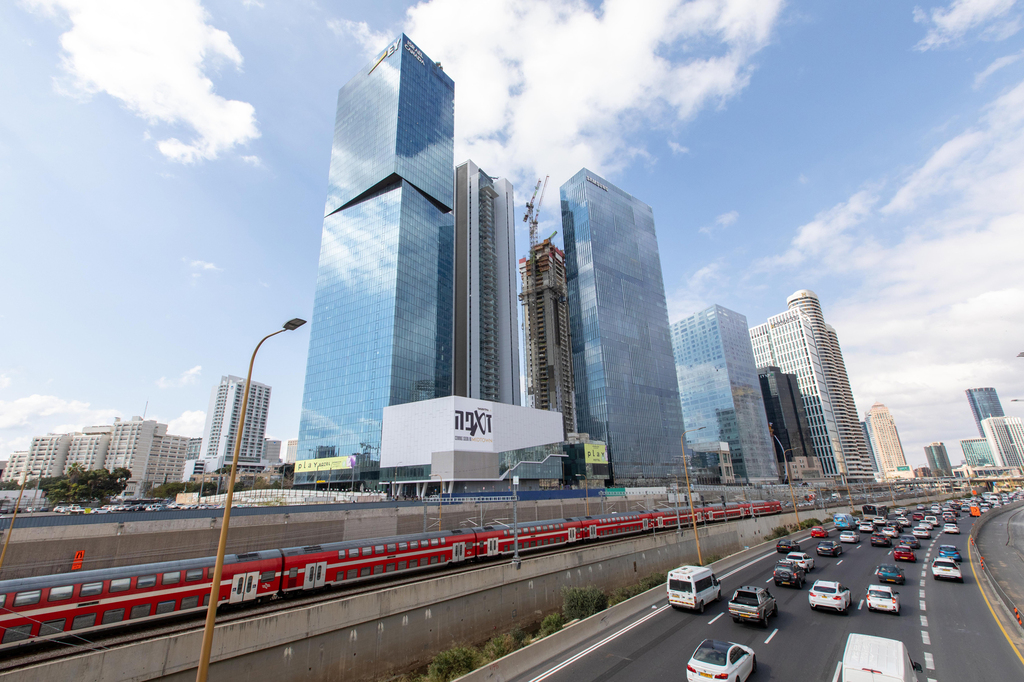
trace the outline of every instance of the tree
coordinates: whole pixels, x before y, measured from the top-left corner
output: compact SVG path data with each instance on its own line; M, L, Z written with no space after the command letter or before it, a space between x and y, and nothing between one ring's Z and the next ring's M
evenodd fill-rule
M176 496L178 493L185 492L187 488L187 484L180 482L169 482L156 487L152 492L152 496L160 498L168 498Z
M69 475L52 478L43 478L40 483L40 488L44 490L49 501L53 503L60 502L80 503L95 500L103 500L119 494L124 491L131 476L130 469L118 468L111 472L105 469L85 470L80 465L74 464L69 469Z

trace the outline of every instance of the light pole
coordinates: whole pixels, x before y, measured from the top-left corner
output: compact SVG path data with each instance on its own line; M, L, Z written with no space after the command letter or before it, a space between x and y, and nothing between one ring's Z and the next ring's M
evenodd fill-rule
M585 490L585 515L589 517L589 492L588 481L586 473L577 476L582 479L584 484Z
M252 371L256 355L263 343L272 336L299 328L305 324L305 320L295 318L285 323L281 329L266 336L257 344L252 354L246 379L239 423L235 441L228 488L227 489L217 555L212 579L211 590L200 655L197 671L197 682L207 681L220 588L233 495L233 488L235 483L241 443L243 435L250 388Z
M13 527L17 516L21 501L28 478L27 469L23 474L23 480L10 523L0 556L0 570L2 568L9 542L13 533ZM39 477L41 479L41 472ZM26 464L27 466L27 457Z
M800 527L800 522L798 510L792 485L792 479L786 453L792 451L793 449L785 449L780 441L772 430L772 436L779 445L783 452L783 458L786 469L786 476L789 484L789 488L798 530Z
M698 428L684 431L681 437L682 458L687 488L687 496L691 514L691 523L693 530L698 557L698 565L703 565L701 549L700 550L699 535L696 526L696 521L693 507L689 476L688 473L688 465L685 455L685 435L690 432L694 432L706 429L706 425ZM678 517L678 493L677 495L677 519Z
M512 561L513 565L518 569L521 564L519 553L517 511L518 491L519 477L514 475L512 479L513 495L513 521L514 547L514 553Z
M439 493L439 507L438 530L441 531L442 529L441 521L442 521L443 489L443 479L441 474L431 474L430 476L431 478L438 477L440 486Z

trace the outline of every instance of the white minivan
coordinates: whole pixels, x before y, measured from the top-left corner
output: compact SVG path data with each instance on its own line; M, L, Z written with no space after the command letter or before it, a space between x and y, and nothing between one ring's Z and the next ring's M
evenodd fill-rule
M919 682L916 673L923 672L922 664L913 662L905 645L901 641L854 633L849 635L842 661L838 665L833 682Z
M685 608L690 608L702 613L706 604L720 599L721 593L720 583L710 568L698 566L683 566L669 572L667 579L667 589L669 602L674 609Z

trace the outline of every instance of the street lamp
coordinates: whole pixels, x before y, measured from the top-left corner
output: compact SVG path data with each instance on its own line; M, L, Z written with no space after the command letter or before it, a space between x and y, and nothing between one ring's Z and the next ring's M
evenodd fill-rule
M441 474L431 474L430 477L432 478L437 477L439 480L440 489L439 490L439 507L438 530L441 531L442 529L442 516L443 494L443 479Z
M4 560L13 531L13 527L18 513L22 498L28 478L27 463L28 463L26 458L26 468L22 475L23 480L15 506L13 512L10 523L0 556L0 569L2 569ZM42 477L40 472L39 478Z
M305 324L305 320L295 318L285 323L281 329L266 336L256 345L251 358L246 379L239 423L235 441L228 488L226 493L223 517L215 565L212 579L211 590L199 662L197 669L197 682L206 682L208 674L217 607L219 600L220 587L233 497L233 488L235 483L241 443L243 436L250 389L252 370L257 352L266 340L278 334L296 329Z
M800 526L800 522L798 510L792 485L792 478L789 465L786 456L786 452L791 452L793 448L787 450L783 446L781 442L776 435L772 431L772 436L779 445L783 452L783 459L786 469L786 475L791 495L791 502L792 502L796 519L797 526L798 530Z
M685 455L685 435L690 432L694 432L706 429L706 425L698 428L684 431L681 437L682 456L687 488L687 496L691 514L691 524L693 529L696 547L698 555L698 565L703 565L702 556L699 541L699 536L697 531L688 471L688 465ZM676 508L677 514L677 527L679 523L678 510L678 477L676 486L677 492Z

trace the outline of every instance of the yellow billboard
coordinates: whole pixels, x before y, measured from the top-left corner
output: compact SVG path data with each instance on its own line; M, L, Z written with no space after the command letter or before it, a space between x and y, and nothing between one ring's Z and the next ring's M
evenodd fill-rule
M348 469L352 469L354 465L355 455L347 456L326 458L299 460L295 462L295 473L302 473L331 470Z
M604 444L585 444L585 462L588 464L607 464L608 462Z

